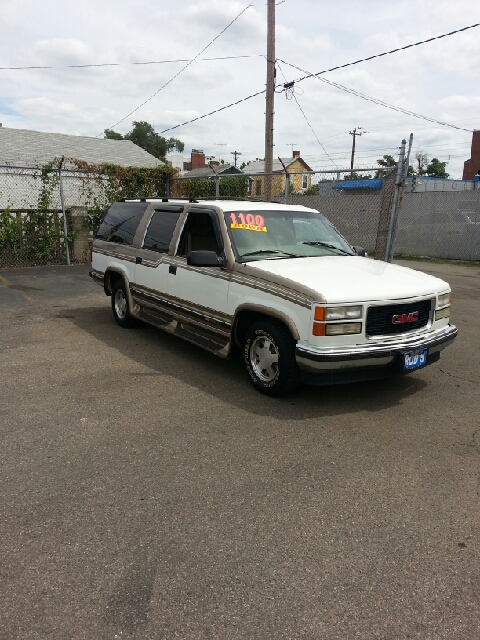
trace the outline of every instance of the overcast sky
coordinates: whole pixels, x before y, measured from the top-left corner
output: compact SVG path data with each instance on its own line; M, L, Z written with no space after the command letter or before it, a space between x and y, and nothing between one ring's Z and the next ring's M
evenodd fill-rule
M50 0L0 0L0 66L89 64L111 62L120 63L194 58L249 3L225 0L155 0L84 0L77 2ZM400 0L394 3L383 0L285 0L276 6L276 57L312 73L480 22L479 0ZM350 166L351 129L362 126L367 133L357 140L356 165L370 166L385 153L395 154L402 138L414 133L413 152L419 149L448 163L450 177L461 177L464 160L470 157L471 133L437 125L381 107L312 78L296 85L296 98L330 158L323 151L294 100L286 100L284 92L275 96L275 156L291 156L292 144L313 169ZM0 70L0 121L4 126L89 136L99 135L146 100L186 64L178 62L155 65L43 70ZM480 127L480 27L437 41L326 74L325 78L394 105L470 130ZM196 62L115 129L125 134L134 119L151 121L157 132L238 100L265 88L266 66L266 0L257 0L201 57L252 56L248 58ZM167 134L183 140L187 156L192 147L231 161L231 151L238 150L246 161L264 156L264 94ZM303 74L281 62L276 82L297 79Z

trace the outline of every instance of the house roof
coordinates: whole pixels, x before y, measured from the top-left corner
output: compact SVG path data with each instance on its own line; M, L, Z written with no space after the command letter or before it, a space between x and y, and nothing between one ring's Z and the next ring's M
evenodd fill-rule
M207 165L206 167L194 169L184 174L184 176L193 177L211 177L215 176L215 172ZM219 164L215 168L216 172L221 175L227 173L234 174L238 174L243 173L240 169L229 163Z
M94 138L89 137L0 127L0 162L15 163L44 163L63 156L67 159L75 159L94 164L109 163L122 166L147 167L152 167L162 164L158 159L129 140L117 140Z
M255 161L251 163L244 167L244 173L249 174L263 174L265 171L265 163L262 159L262 161ZM282 158L283 163L287 168L297 160L301 162L304 166L307 171L311 171L312 170L307 164L301 157L292 157L288 158ZM279 159L273 159L272 167L273 173L280 173L284 172L283 167Z

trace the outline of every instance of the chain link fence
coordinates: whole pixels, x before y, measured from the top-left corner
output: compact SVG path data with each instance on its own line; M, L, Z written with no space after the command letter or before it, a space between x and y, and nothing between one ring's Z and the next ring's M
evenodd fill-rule
M418 256L473 261L480 261L480 189L475 190L408 192L404 194L401 206L395 247L397 256Z
M300 173L248 174L220 175L207 178L176 178L171 181L171 195L175 197L198 198L243 199L299 205L315 209L324 214L337 229L351 244L363 246L370 254L375 252L379 227L380 214L385 198L385 180L380 179L350 180L350 174L346 172L309 172ZM363 171L371 173L372 169L367 169ZM392 197L389 191L388 198Z
M168 181L173 172L169 170L93 166L77 167L71 163L66 166L56 159L45 164L32 166L0 165L0 268L5 268L54 264L86 263L89 258L89 249L94 231L109 204L123 197L164 197L168 190Z
M66 166L56 160L43 166L22 166L0 165L0 268L87 262L92 235L107 206L123 197L160 197L198 199L229 199L273 202L304 206L318 210L325 215L350 244L364 247L371 256L383 260L390 241L393 197L395 189L395 168L378 179L351 179L349 171L259 174L242 173L199 178L175 177L172 169L139 169L91 166ZM407 181L406 189L400 189L393 233L395 255L468 260L480 260L480 190L472 183L462 183L453 188L443 186L440 192L431 182L427 187ZM365 169L365 173L372 175L373 169ZM356 169L357 177L362 170Z
M173 197L264 200L313 208L323 213L350 244L364 247L373 258L384 260L387 251L397 168L386 170L378 180L370 177L378 168L355 169L356 178L364 172L368 175L363 179L350 180L350 171L230 175L205 178L176 178L171 181L170 191ZM440 258L462 260L480 260L480 188L475 189L476 184L465 181L432 181L426 191L424 181L409 178L405 189L401 186L395 217L396 225L393 229L394 255L399 256Z

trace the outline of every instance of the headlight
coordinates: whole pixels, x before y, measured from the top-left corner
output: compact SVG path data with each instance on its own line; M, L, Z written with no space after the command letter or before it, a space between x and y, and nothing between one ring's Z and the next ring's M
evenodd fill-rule
M326 321L341 320L360 319L362 316L362 306L341 306L337 307L326 307Z
M357 334L361 334L361 323L337 323L335 324L329 324L325 325L325 331L326 335L334 335Z
M437 306L436 308L438 309L450 304L451 302L451 292L449 292L442 294L438 295L437 300Z
M448 306L440 310L435 311L435 320L437 321L442 319L447 318L450 316L450 306Z

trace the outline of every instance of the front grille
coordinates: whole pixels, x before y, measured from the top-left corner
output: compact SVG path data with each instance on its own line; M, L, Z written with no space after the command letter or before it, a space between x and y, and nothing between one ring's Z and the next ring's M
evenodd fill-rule
M369 307L367 315L366 332L367 336L390 335L405 333L410 331L417 330L427 325L432 307L430 299L414 303L402 304L396 304L381 306L373 306ZM414 312L418 312L418 320L414 322L406 322L395 324L392 321L394 315L406 316Z

